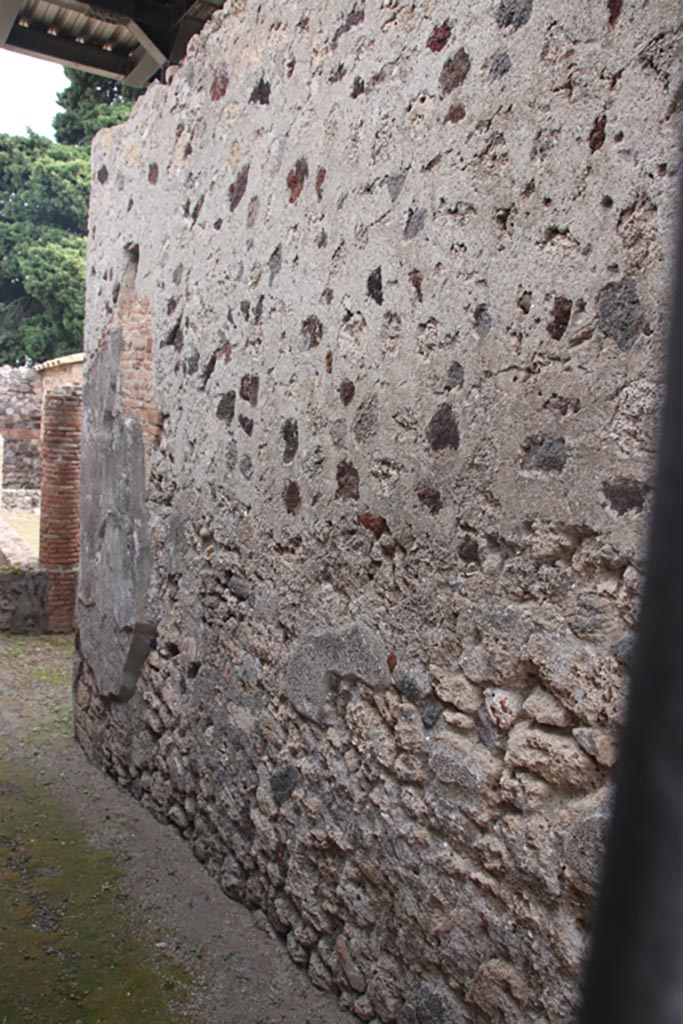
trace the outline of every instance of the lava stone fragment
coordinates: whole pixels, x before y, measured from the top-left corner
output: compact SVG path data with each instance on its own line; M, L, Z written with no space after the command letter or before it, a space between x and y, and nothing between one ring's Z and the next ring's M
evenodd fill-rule
M642 511L647 494L649 489L647 485L631 477L619 477L612 480L603 482L602 489L611 507L621 516L630 511Z
M270 778L270 785L274 800L279 805L283 803L291 794L300 780L300 773L296 767L290 764L276 768Z
M235 181L230 185L228 190L229 198L229 205L231 212L236 209L244 195L247 187L250 166L247 164L241 168L236 177Z
M282 434L285 444L283 456L283 461L286 465L292 462L298 450L299 440L298 424L296 420L292 418L285 419L282 429Z
M603 333L616 341L620 349L627 351L633 346L639 333L641 324L641 307L634 279L626 276L621 281L608 283L600 292L598 298L598 324Z
M428 702L423 711L421 718L422 722L426 729L430 729L434 727L441 715L443 709L441 705L438 701L433 700Z
M216 409L216 414L218 418L230 424L234 417L236 396L234 391L229 391L221 396Z
M511 59L507 51L499 51L491 58L489 74L491 79L496 80L502 78L511 69Z
M303 158L299 158L296 162L294 167L289 173L287 177L287 186L290 192L290 203L295 203L300 196L309 173L307 161Z
M250 103L264 105L268 105L269 103L271 88L270 84L262 76L260 80L253 90L250 97Z
M340 398L344 406L348 406L353 399L355 394L355 386L352 381L346 379L340 384L339 391Z
M444 94L445 95L451 92L462 84L468 76L471 66L471 61L469 56L462 46L455 54L447 59L440 74L439 83Z
M323 336L324 332L323 325L317 316L309 316L302 324L302 334L306 349L310 349L317 347Z
M561 472L566 464L567 456L566 443L564 438L551 438L534 436L526 439L523 447L522 468L526 470L535 470Z
M442 403L432 417L427 427L427 438L433 451L448 449L457 450L460 444L460 439L458 425L451 406L447 403Z
M383 301L383 293L382 272L381 267L377 267L368 277L367 282L367 287L368 295L376 301L378 305L382 305Z
M517 30L528 22L531 16L533 7L533 0L502 0L496 13L496 22L501 27L512 27Z
M547 332L554 340L560 340L566 331L570 319L573 304L571 300L562 296L556 296L554 302L552 312L553 319L547 325Z
M287 483L283 492L283 499L287 513L293 514L297 512L301 505L301 498L299 486L294 480Z
M416 494L420 503L426 507L432 515L436 515L442 508L442 501L440 491L437 489L428 485L419 485L416 489Z
M447 20L440 25L435 27L426 43L427 48L436 53L441 51L447 44L451 36L451 26Z
M359 498L359 473L349 461L342 461L337 468L336 475L337 485L336 498L348 498L356 500Z

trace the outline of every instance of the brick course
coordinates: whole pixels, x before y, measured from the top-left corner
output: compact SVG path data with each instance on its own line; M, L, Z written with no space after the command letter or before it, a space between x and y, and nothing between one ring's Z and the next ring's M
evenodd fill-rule
M81 387L72 383L55 389L45 396L41 445L42 455L42 491L40 542L40 566L48 570L48 612L47 627L49 632L66 632L73 628L76 590L79 560L79 506L82 406Z

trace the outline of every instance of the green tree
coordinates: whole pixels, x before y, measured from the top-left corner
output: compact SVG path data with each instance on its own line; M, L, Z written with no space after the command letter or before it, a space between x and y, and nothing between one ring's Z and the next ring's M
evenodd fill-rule
M55 116L53 123L57 142L72 145L89 146L93 135L102 128L122 123L129 116L134 100L139 94L138 90L125 87L120 82L77 70L65 68L65 73L70 82L69 86L58 95L57 102L64 110Z
M20 364L40 361L80 350L82 346L82 326L84 306L85 242L90 175L88 150L84 148L56 144L31 133L28 138L0 135L0 363Z

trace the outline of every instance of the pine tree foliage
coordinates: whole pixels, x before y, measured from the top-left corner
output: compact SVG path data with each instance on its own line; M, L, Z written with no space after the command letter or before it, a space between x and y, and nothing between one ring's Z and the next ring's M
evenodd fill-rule
M54 119L56 143L32 133L27 138L0 134L0 364L21 365L35 363L81 350L84 309L87 216L90 182L90 145L93 135L101 128L121 123L128 117L136 92L109 80L79 71L66 69L70 85L57 97L62 110Z

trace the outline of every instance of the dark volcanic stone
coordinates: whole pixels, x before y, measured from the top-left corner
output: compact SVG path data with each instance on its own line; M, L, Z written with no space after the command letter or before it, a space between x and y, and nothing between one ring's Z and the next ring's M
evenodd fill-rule
M264 105L268 105L270 96L271 87L269 82L268 82L262 77L251 93L250 99L250 103Z
M296 420L292 418L285 419L282 429L282 435L285 442L285 446L283 456L283 462L287 464L292 462L298 450L299 441L298 424Z
M424 982L418 990L415 999L415 1010L419 1024L457 1024L453 1002L446 993Z
M221 396L216 410L216 414L218 418L227 422L231 423L234 417L236 396L234 391L229 391Z
M283 492L283 499L287 512L291 514L297 512L301 505L301 498L299 486L294 480L287 483Z
M353 399L355 394L355 386L352 381L345 379L340 385L339 390L340 398L344 406L348 406Z
M631 477L619 477L612 480L603 482L602 489L610 505L620 516L629 511L642 511L649 488L647 485Z
M497 24L501 27L505 27L512 26L515 30L526 24L530 19L533 7L533 0L501 0L496 15Z
M430 729L435 726L442 712L442 705L437 701L430 701L426 705L422 714L422 722L426 729Z
M367 282L367 287L368 295L374 299L381 306L383 302L383 293L382 272L381 267L377 267L368 277Z
M358 472L350 462L343 461L338 465L336 475L337 485L336 498L344 498L359 499L359 476Z
M259 386L259 375L246 374L242 377L240 387L240 397L244 400L249 402L255 408L258 402Z
M442 501L440 491L437 489L428 485L419 485L416 489L416 494L420 502L434 515L438 514L442 507Z
M426 220L427 210L424 208L410 211L408 217L404 230L404 238L411 239L417 236L423 230Z
M490 69L489 73L491 78L495 80L499 79L505 75L511 68L511 59L507 51L498 51L492 58L490 64Z
M478 543L474 537L467 536L461 543L458 549L458 553L463 560L468 563L480 563L480 556Z
M417 680L409 676L402 676L394 681L394 686L397 691L408 700L412 702L419 700L422 694L422 689Z
M436 451L450 448L456 451L459 447L460 441L458 426L452 408L448 403L441 404L432 417L427 427L427 438L432 449Z
M598 295L598 321L600 329L609 337L615 340L620 349L626 351L632 347L640 331L641 319L641 309L635 282L631 277L625 277L621 281L608 283Z
M289 764L276 768L270 778L270 784L272 793L276 803L281 804L290 796L300 779L300 773L294 765Z
M316 347L322 338L324 333L323 325L317 316L309 316L302 324L302 335L304 339L305 347L309 349Z
M522 459L522 468L528 470L536 470L561 472L566 464L567 456L566 443L564 438L534 437L527 438L523 445L524 451Z
M573 304L571 300L562 296L556 296L554 302L552 312L553 320L547 324L547 331L550 336L556 340L560 340L566 331L570 318Z

